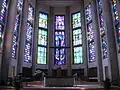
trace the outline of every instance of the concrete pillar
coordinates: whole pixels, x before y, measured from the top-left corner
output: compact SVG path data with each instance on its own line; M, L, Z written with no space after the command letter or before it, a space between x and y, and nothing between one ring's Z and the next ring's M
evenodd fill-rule
M2 80L7 84L8 75L9 69L9 65L11 61L11 51L12 41L12 37L13 33L11 32L13 32L15 19L16 13L16 5L17 1L15 0L11 0L10 5L8 9L8 18L7 16L8 20L6 25L7 27L5 32L5 36L4 39L5 37L4 41L5 39L3 47L4 48L3 51L2 61L1 74L1 80Z
M83 46L82 45L83 49L83 53L84 67L84 76L88 76L88 62L87 49L87 37L86 39L87 35L85 24L85 20L86 22L85 17L85 12L84 7L85 9L84 5L84 1L82 4L81 2L81 6L83 9L81 11L81 18L82 28L81 26L82 30L82 34Z
M36 59L37 55L37 49L36 51L37 47L36 49L37 41L37 36L35 28L35 23L37 22L38 23L36 19L35 21L36 17L35 19L36 15L35 12L36 14L36 0L31 0L34 2L32 2L34 10L34 14L33 18L34 18L33 26L33 30L32 35L33 35L32 44L33 49L32 50L32 74L34 74L36 70L36 63L37 57Z
M97 8L97 2L96 4L95 0L94 0L91 2L92 8L92 14L93 18L92 16L93 20L92 19L93 26L93 30L95 34L94 33L95 37L95 41L96 53L97 67L97 72L98 82L100 82L100 84L103 80L103 72L102 59L102 55L101 51L102 53L101 48L102 48L101 45L100 37L99 26L97 18L98 18L97 13L96 14L97 10L96 6Z
M54 47L54 8L52 7L50 7L49 14L48 27L48 49L49 47L48 52L48 59L47 57L48 63L48 75L51 76L52 76L52 68L54 64L54 48L50 48L53 47Z
M116 79L118 76L118 71L119 73L118 67L118 63L117 65L118 61L117 56L117 52L115 38L113 25L112 21L113 23L111 8L109 0L103 0L103 9L104 7L103 12L106 26L106 30L108 42L108 54L109 52L108 56L109 54L108 65L108 70L110 73L109 72L110 76L109 74L110 77L109 77L112 81Z
M71 63L71 59L72 53L71 52L71 48L70 48L72 44L71 43L72 39L71 41L72 37L71 39L72 35L71 37L72 33L71 35L72 31L71 33L70 22L70 7L66 7L65 21L65 40L67 48L65 48L66 52L66 63L68 71L68 76L71 76L72 74Z

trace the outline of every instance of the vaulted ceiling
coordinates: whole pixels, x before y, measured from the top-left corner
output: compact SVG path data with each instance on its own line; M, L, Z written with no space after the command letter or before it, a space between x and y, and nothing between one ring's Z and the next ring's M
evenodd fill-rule
M45 5L56 7L61 7L68 6L77 5L81 3L83 1L81 0L37 0L37 4L40 4L38 3Z

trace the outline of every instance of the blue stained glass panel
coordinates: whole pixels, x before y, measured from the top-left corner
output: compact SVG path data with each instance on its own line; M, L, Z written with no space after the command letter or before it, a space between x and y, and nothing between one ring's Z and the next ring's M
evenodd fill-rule
M82 47L74 47L74 64L83 64L83 58Z
M38 36L38 44L41 45L47 46L47 31L42 29L39 29Z
M26 40L30 42L32 42L32 31L33 29L30 23L27 22L27 26L26 35Z
M91 62L96 61L95 48L94 44L95 46L95 42L90 42L92 43L88 43L88 47L89 57L89 61Z
M15 34L19 33L19 29L20 19L20 15L18 14L17 13L16 18L14 29L14 33L17 33Z
M78 13L72 14L72 28L74 29L80 27L81 27L81 16L79 11Z
M73 31L73 45L78 45L82 44L82 36L81 29L77 29Z
M38 47L38 53L37 60L37 64L46 64L47 63L46 60L46 48L44 47Z
M65 37L64 32L60 32L56 31L55 34L55 45L58 46L65 46Z
M8 0L3 0L2 7L0 13L0 20L4 23L5 23L6 13Z
M120 22L119 21L119 16L117 8L117 1L116 0L112 0L112 5L114 17L115 24L116 23Z
M18 39L16 35L13 35L12 48L12 58L16 58L17 46L17 41Z
M107 44L106 37L104 37L106 36L102 37L102 46L103 58L104 59L108 57Z
M90 24L88 24L87 29L88 31L87 32L88 38L87 36L88 42L92 42L90 41L94 40L94 36L92 24L91 22Z
M32 50L31 52L32 47L31 43L27 42L25 44L24 57L24 61L27 62L31 63L32 59Z
M28 13L28 19L27 20L32 23L33 23L33 22L34 18L33 20L34 16L33 18L34 12L34 8L30 5L29 4Z
M4 27L4 26L0 24L0 50L2 48L3 40L3 33L4 29L3 31Z
M87 22L91 21L92 19L92 14L91 5L88 5L85 10L86 14L86 18Z
M55 17L56 23L56 30L64 30L65 29L64 20L64 16L57 16Z
M48 28L48 15L44 13L39 13L39 27L46 29Z
M65 49L64 48L58 49L59 48L55 49L55 64L60 65L62 65L66 63L65 60Z
M18 0L17 6L18 10L22 11L23 1L24 0Z

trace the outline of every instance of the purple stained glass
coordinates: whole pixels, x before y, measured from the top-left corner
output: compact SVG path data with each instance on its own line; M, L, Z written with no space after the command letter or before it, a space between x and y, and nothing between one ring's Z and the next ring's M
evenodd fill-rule
M17 46L17 41L18 39L16 35L13 35L12 48L12 58L16 58Z
M0 50L2 48L3 38L3 32L4 26L0 24Z
M22 11L23 4L23 0L18 0L17 6L18 10Z
M27 22L27 26L26 35L26 39L27 41L32 42L32 29L33 29L30 23Z
M114 20L116 24L119 22L119 16L117 8L117 1L116 0L112 0L112 5L114 17Z
M29 4L28 13L28 19L27 20L32 23L33 23L33 22L34 18L33 20L34 16L33 18L34 12L34 8L30 5Z
M66 64L65 63L65 49L63 48L59 49L58 47L56 50L55 48L55 64L60 65Z
M5 23L6 13L8 0L3 0L2 7L0 13L0 20L4 23Z
M92 43L88 43L88 47L89 57L89 61L91 62L96 61L95 48L95 42L90 42Z
M20 15L18 14L17 13L16 18L14 29L14 33L19 34L19 30L20 20Z
M27 62L31 63L32 57L32 53L31 49L32 47L31 43L27 42L25 43L24 56L24 61Z
M64 30L65 29L64 20L64 16L57 16L55 17L56 21L56 30Z
M88 30L87 32L88 38L87 36L88 42L89 42L93 40L94 40L94 34L92 24L91 22L89 25L88 23L87 30Z
M108 57L107 44L106 38L105 35L102 39L102 46L103 58L104 59Z
M88 5L85 10L86 16L86 18L87 22L91 20L92 20L92 14L91 5Z
M65 37L64 32L61 31L61 32L56 31L55 34L55 45L58 46L65 46Z

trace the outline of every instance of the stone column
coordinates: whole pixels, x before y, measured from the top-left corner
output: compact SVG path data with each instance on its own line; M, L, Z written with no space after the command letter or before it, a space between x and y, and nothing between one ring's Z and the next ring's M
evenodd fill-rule
M102 59L102 52L101 54L102 51L101 50L102 46L101 48L100 34L98 20L97 19L98 17L96 11L97 13L97 7L96 9L97 5L97 2L96 4L95 0L93 0L91 4L92 6L92 14L93 18L92 16L93 20L92 21L93 25L93 29L95 37L95 45L96 53L97 67L97 72L98 82L100 82L100 84L103 80L103 72Z
M13 32L15 19L16 13L16 5L17 1L15 0L11 0L10 5L8 8L8 15L5 17L7 17L6 21L7 20L6 26L4 39L3 50L2 62L1 73L1 81L2 79L5 83L6 85L7 83L8 76L10 61L11 63L11 53L12 39Z
M17 73L22 73L22 68L24 60L24 42L25 38L26 26L27 14L28 10L27 7L28 9L28 4L27 0L22 0L24 1L23 8L22 18L21 22L20 33L20 39L19 44L19 48L18 52L19 50L18 55L18 62L17 69Z
M118 71L119 73L118 66L117 52L116 45L115 37L114 33L115 35L113 25L112 21L113 22L111 9L110 2L109 0L103 0L103 9L104 7L103 12L106 26L106 30L108 42L108 53L109 57L108 62L108 71L110 72L109 75L110 73L109 77L112 81L116 79L118 76Z
M70 7L66 7L66 11L65 20L65 37L66 47L68 48L65 48L66 52L66 63L68 71L68 76L71 76L72 72L71 65L71 60L72 52L71 54L72 46L71 48L72 42L71 43L72 39L71 41L72 37L71 39L72 35L71 37L72 34L70 26Z
M37 36L35 26L36 23L38 23L38 19L37 21L35 17L36 17L36 13L35 15L36 11L36 0L32 0L32 2L34 10L34 14L33 19L34 21L33 26L33 30L32 35L33 33L32 45L33 49L32 50L32 74L34 74L36 70L36 63L37 57L36 59L37 55L37 49L36 51L37 47L36 49L37 45ZM37 26L36 28L38 28Z
M54 48L50 48L53 47L54 47L54 8L52 7L51 6L49 11L49 15L48 19L49 17L48 24L48 53L47 54L48 58L47 56L48 64L48 75L51 76L52 76L52 68L54 64L53 65L54 61Z
M85 12L84 7L85 9L84 4L84 2L82 2L81 5L82 8L81 13L81 18L82 28L81 26L82 30L82 35L83 47L82 45L83 49L83 53L84 67L84 76L88 76L88 62L87 49L87 35L85 23L86 19L85 21Z

